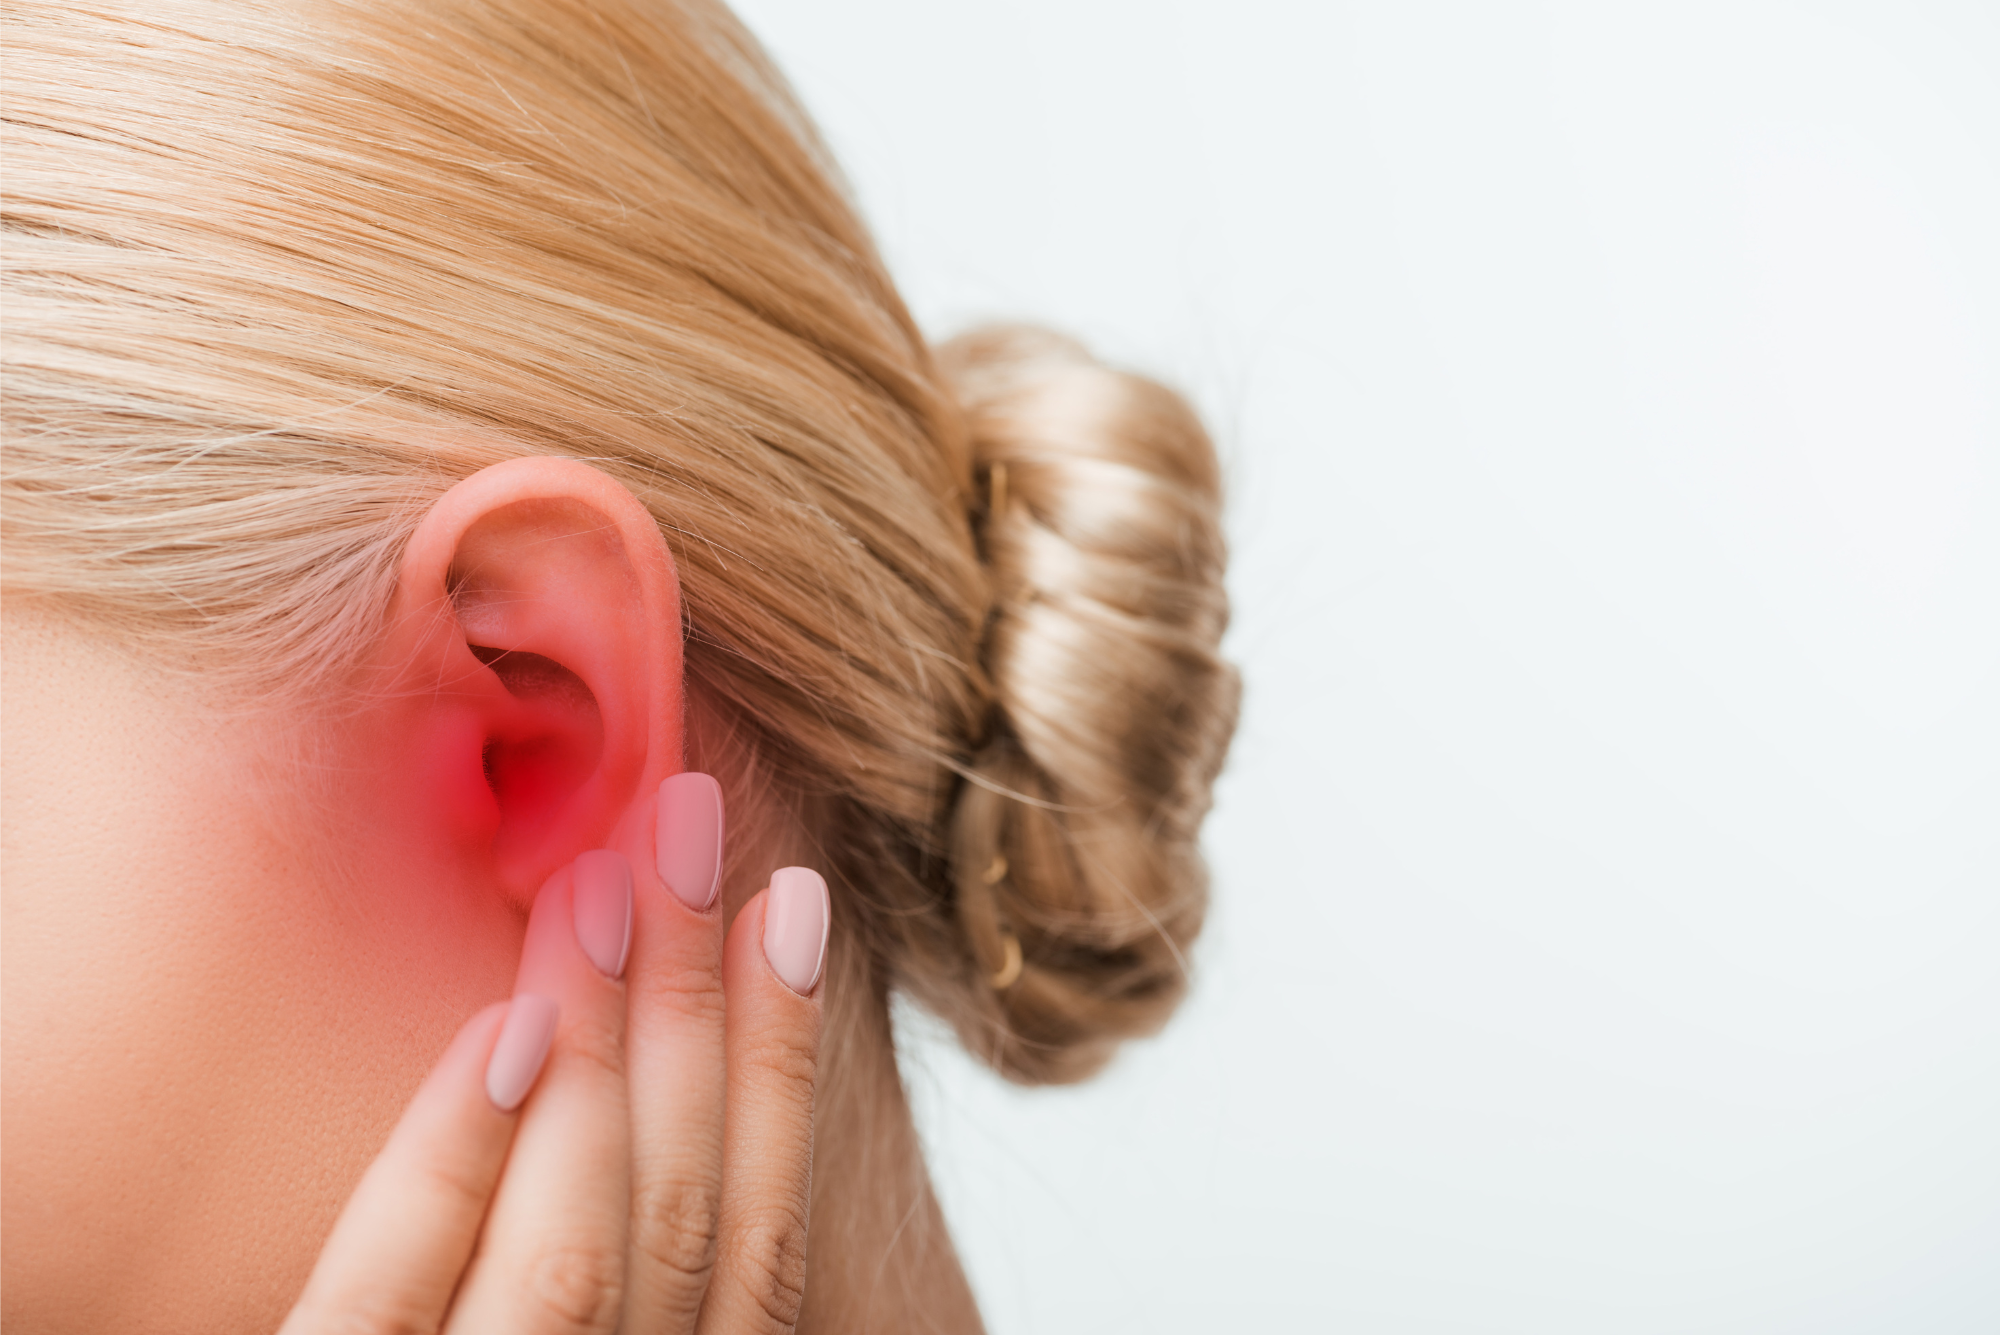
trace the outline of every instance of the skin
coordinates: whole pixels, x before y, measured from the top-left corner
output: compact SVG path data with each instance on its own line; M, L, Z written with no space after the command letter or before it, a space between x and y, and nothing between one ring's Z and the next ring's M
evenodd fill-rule
M895 1069L882 994L837 930L822 980L804 997L779 980L761 952L764 877L811 845L784 812L731 812L761 842L706 913L685 906L651 873L653 792L700 753L713 728L681 699L679 586L653 520L617 483L574 461L518 460L461 482L427 514L407 549L388 630L326 709L244 710L124 652L100 630L37 606L3 605L4 839L4 1323L38 1331L270 1331L308 1294L287 1332L326 1329L347 1293L381 1290L399 1253L368 1252L381 1220L420 1216L479 1239L475 1258L444 1244L408 1284L516 1313L519 1285L551 1251L615 1254L613 1297L576 1322L520 1319L523 1328L697 1330L978 1330L978 1320L927 1183ZM594 971L568 929L571 861L593 848L619 849L635 870L632 954L621 980ZM476 1083L516 983L563 1005L554 1051L520 1114L499 1114ZM486 1194L451 1211L425 1196L438 1155L484 1145Z

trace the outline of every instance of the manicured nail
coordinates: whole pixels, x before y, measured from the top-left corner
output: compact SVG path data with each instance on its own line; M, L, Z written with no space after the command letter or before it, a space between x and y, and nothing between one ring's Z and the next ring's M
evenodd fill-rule
M787 867L772 873L763 938L764 951L774 971L791 989L802 995L808 995L819 979L824 961L830 923L830 906L826 881L815 871L802 867Z
M556 1027L558 1008L554 1001L535 994L518 994L512 998L502 1030L491 1055L486 1074L486 1090L492 1103L502 1112L511 1112L521 1104L532 1087L545 1062Z
M633 885L630 865L623 855L613 850L595 850L581 854L574 863L572 901L575 932L583 950L600 972L611 978L621 977L630 945L633 904Z
M659 876L683 903L697 911L705 911L714 903L719 885L723 831L723 801L718 781L703 773L685 772L666 779L659 787L656 834L656 862Z

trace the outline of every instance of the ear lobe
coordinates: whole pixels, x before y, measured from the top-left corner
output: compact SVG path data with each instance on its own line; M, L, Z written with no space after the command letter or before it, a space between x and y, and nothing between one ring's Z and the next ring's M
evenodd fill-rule
M486 855L502 892L526 905L547 876L582 852L603 845L637 798L680 769L683 730L680 598L673 565L654 519L631 493L608 476L575 460L540 457L510 460L465 479L432 506L406 548L388 640L419 722L409 742L426 750L419 767L436 780L439 831L468 856Z

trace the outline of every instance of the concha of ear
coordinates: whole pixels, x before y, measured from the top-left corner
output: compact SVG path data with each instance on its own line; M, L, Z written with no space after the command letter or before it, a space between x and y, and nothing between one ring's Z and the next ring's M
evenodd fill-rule
M1218 650L1227 619L1218 461L1211 441L1185 400L1156 381L1103 366L1075 342L1034 328L994 327L957 338L938 351L967 419L981 496L976 521L995 596L981 652L997 703L952 817L950 850L957 916L966 948L953 1018L966 1045L1011 1079L1026 1083L1072 1082L1098 1070L1122 1039L1158 1029L1186 990L1189 946L1204 919L1208 885L1197 834L1235 724L1240 679Z

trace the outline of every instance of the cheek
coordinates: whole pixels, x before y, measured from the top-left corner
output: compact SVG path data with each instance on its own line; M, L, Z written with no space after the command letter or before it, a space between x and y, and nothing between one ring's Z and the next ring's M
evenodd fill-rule
M436 839L420 837L419 797L477 799L486 788L438 790L407 765L401 782L350 753L330 769L351 778L296 791L251 778L258 739L212 735L134 757L130 737L116 735L117 754L90 755L93 738L35 775L40 810L10 812L5 940L6 1319L38 1328L127 1328L143 1305L147 1322L210 1329L273 1328L299 1290L329 1224L434 1059L465 1016L508 991L520 943L521 917ZM38 1294L62 1321L35 1321Z

